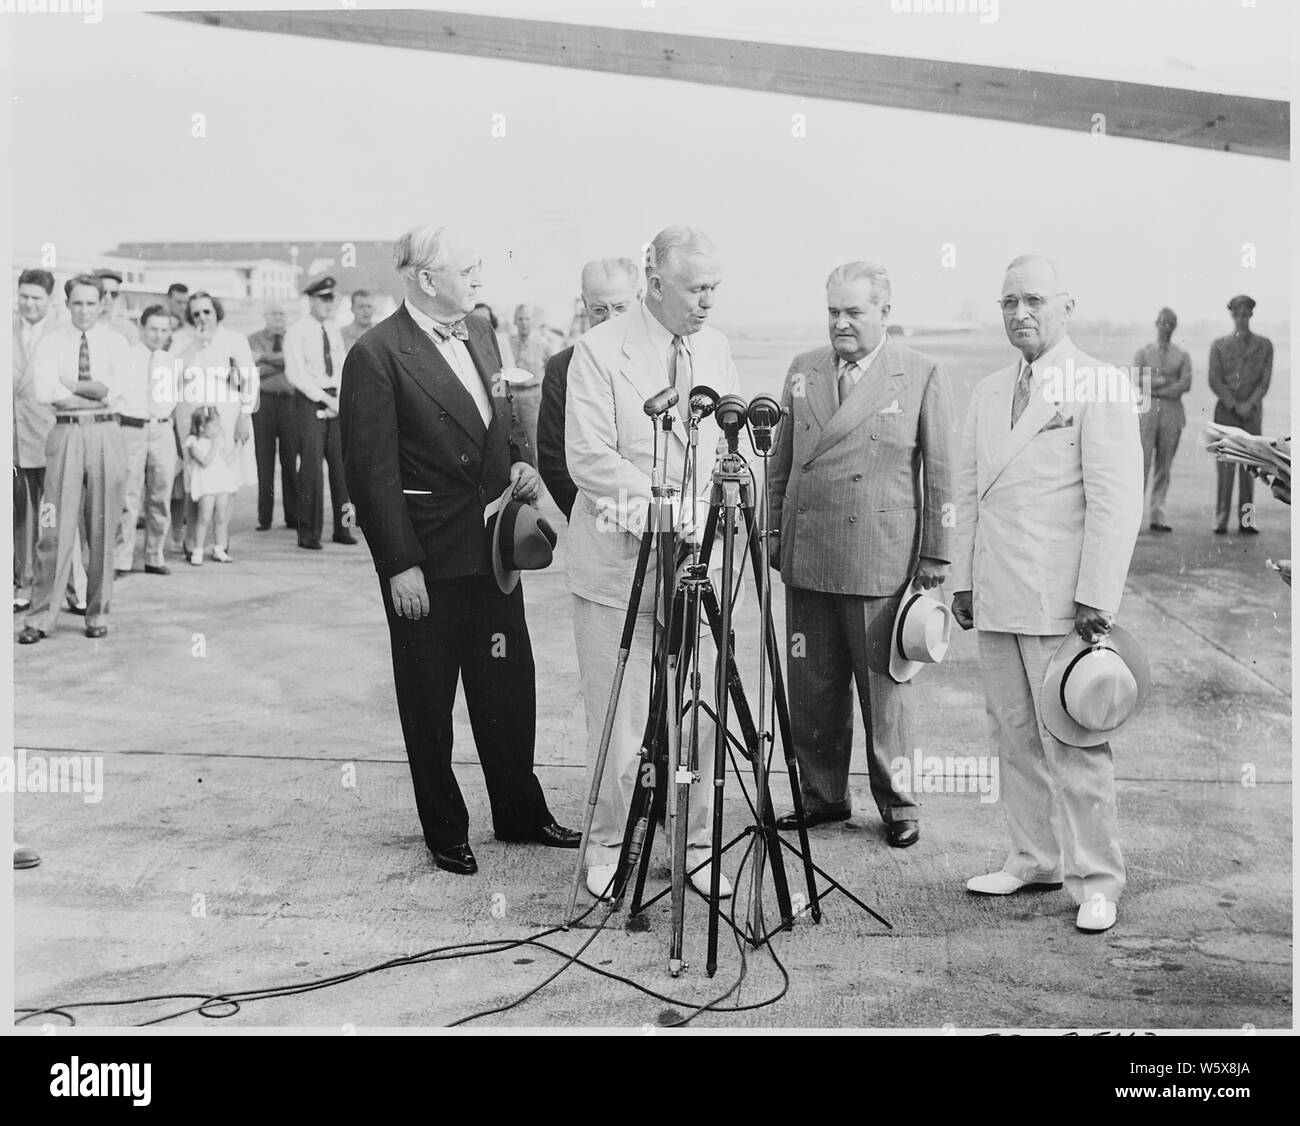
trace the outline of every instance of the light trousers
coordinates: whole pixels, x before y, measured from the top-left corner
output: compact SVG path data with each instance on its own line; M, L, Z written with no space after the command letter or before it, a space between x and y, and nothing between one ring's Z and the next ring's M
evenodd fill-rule
M991 750L999 756L1001 798L1013 843L1003 869L1020 880L1063 883L1076 903L1082 904L1098 896L1117 902L1127 880L1119 842L1113 759L1109 742L1085 748L1066 745L1053 737L1042 723L1039 695L1048 663L1064 636L1039 636L979 631L978 638Z

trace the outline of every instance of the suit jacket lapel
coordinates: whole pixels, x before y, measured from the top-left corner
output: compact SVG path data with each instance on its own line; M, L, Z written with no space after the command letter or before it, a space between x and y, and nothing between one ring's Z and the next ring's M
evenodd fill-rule
M982 498L1012 460L1019 454L1060 407L1060 403L1048 397L1042 379L1036 375L1028 403L1013 429L1010 425L1011 406L1021 366L1017 363L1005 373L994 393L989 396L986 408L987 433L993 438L993 452L987 466L987 475L980 485L980 494Z
M427 334L422 331L403 306L398 308L399 361L415 383L452 416L465 432L481 446L486 442L487 432L474 400ZM480 360L471 347L470 353L482 379L483 374Z
M813 453L813 458L850 435L874 414L899 396L908 382L889 341L868 369L861 377L845 402L839 406L824 429Z
M828 348L805 375L804 393L807 397L810 410L824 432L838 408L838 384L836 353Z

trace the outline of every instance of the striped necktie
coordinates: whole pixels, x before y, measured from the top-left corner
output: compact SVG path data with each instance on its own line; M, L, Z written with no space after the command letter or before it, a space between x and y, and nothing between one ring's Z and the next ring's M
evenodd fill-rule
M81 337L78 360L78 382L90 381L90 358L87 334L83 332Z
M843 404L856 386L856 381L853 374L858 367L857 362L845 364L841 372L838 382L839 405Z
M1011 414L1011 426L1014 427L1023 413L1028 403L1030 396L1030 383L1032 376L1032 367L1026 364L1018 380L1014 393Z

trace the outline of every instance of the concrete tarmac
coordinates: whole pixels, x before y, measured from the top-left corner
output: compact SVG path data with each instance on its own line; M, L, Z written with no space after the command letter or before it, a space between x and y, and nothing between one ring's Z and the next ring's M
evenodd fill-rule
M40 867L14 873L15 998L21 1008L166 994L216 995L313 981L447 945L523 938L561 921L576 853L495 842L463 701L456 706L456 761L481 872L471 879L436 870L422 842L397 718L380 588L365 545L301 552L290 530L253 531L254 490L244 489L236 502L230 564L193 568L170 556L171 577L134 574L115 585L109 638L90 642L70 614L47 641L14 650L14 740L29 762L74 754L102 761L102 801L77 793L18 793L14 800L18 839L40 850ZM1079 933L1065 891L986 900L964 891L966 877L1001 867L1008 837L993 795L960 784L945 756L988 756L974 634L958 633L947 661L920 674L918 749L923 769L921 843L907 851L888 848L870 797L858 730L852 821L811 831L813 859L892 924L887 928L833 893L817 926L804 915L767 950L748 951L744 979L723 1004L760 1007L698 1015L695 1027L1284 1029L1292 1026L1292 848L1290 592L1263 560L1289 557L1289 510L1260 490L1259 537L1212 536L1213 465L1188 429L1174 470L1169 535L1141 534L1120 619L1148 648L1156 687L1144 712L1115 744L1122 842L1130 875L1116 928L1100 936ZM706 908L692 898L686 919L686 973L667 974L668 901L647 910L649 929L628 931L625 912L546 939L604 972L633 978L660 999L574 964L528 1001L469 1026L637 1028L671 1023L734 986L742 961L724 923L717 976L705 976ZM560 956L534 945L390 969L317 991L252 1001L220 1021L189 1012L163 1025L214 1028L433 1028L513 1001L561 968ZM523 579L538 670L538 774L560 821L580 827L587 790L584 724L561 553L553 568ZM129 1025L159 1019L198 1003L177 999L73 1011L81 1026ZM737 619L745 685L756 703L756 601L750 589ZM748 813L730 773L725 801L727 838L743 830ZM779 764L772 786L778 813L788 808L788 783ZM666 886L662 846L652 862L650 890ZM769 925L778 916L770 879L762 900ZM794 857L785 858L793 888L807 892ZM738 887L738 913L745 915L748 877ZM778 624L785 613L779 581L773 602ZM728 852L724 870L735 874L740 848Z

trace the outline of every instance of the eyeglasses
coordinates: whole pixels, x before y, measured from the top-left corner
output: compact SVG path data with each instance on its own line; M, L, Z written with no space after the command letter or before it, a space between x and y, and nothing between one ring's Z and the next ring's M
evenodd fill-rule
M195 308L191 310L193 316L198 317L215 316L215 309L209 308Z
M114 298L118 295L120 291L115 289L107 289L107 287L104 291L104 296L107 298Z
M1004 314L1014 314L1022 302L1030 312L1038 312L1042 308L1046 301L1057 296L1066 296L1065 291L1047 295L1041 295L1032 293L1016 296L1009 295L998 299L997 303Z

